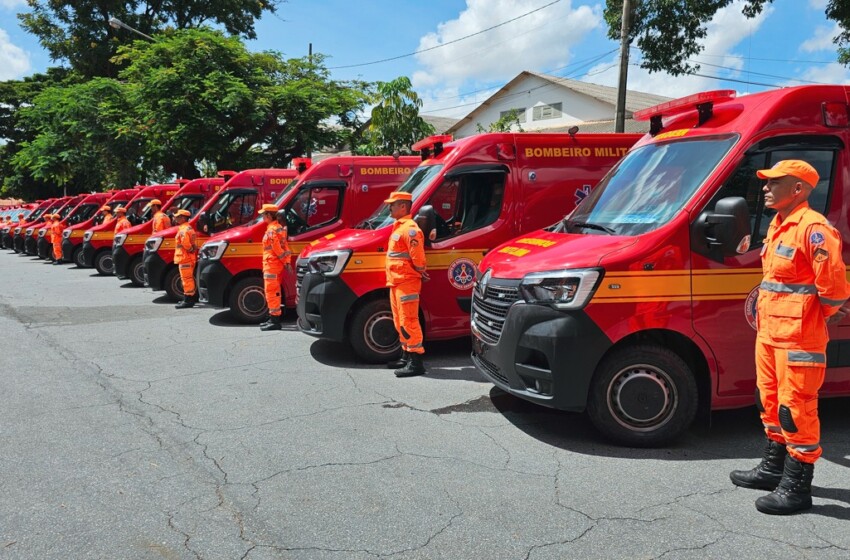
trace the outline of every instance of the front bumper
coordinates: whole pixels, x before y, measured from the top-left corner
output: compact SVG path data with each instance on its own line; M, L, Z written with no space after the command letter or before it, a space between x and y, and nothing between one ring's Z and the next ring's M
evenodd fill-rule
M131 260L131 256L123 246L113 247L112 251L114 270L114 275L121 279L129 278L130 274L129 265Z
M94 261L97 250L90 242L84 242L82 252L82 258L84 266L91 269L94 265Z
M320 338L338 341L346 340L345 326L349 311L358 298L345 282L339 277L328 278L316 273L307 272L301 281L297 305L298 327L304 333Z
M517 302L509 308L500 337L496 343L488 342L476 324L474 315L472 320L473 344L472 360L479 371L489 380L501 389L520 398L545 406L563 410L581 411L585 409L590 382L597 365L612 344L610 340L584 311L563 312L544 306Z
M62 250L63 260L67 262L73 262L73 254L78 244L74 244L72 240L68 238L64 238L62 242Z
M167 264L157 252L151 252L145 249L144 258L144 265L146 285L157 291L164 289L164 277Z
M198 291L200 301L209 305L220 308L227 307L225 300L225 295L226 289L232 280L233 276L220 261L212 261L205 259L199 259L197 263Z
M35 238L30 235L25 237L24 242L24 252L28 255L32 256L37 254L37 238Z

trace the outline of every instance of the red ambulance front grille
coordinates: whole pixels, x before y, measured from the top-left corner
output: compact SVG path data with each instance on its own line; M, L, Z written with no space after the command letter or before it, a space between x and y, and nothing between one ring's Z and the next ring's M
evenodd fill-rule
M486 287L483 297L478 289L474 289L472 311L472 318L483 340L491 344L498 343L506 318L509 309L518 298L518 286L495 285L491 284Z

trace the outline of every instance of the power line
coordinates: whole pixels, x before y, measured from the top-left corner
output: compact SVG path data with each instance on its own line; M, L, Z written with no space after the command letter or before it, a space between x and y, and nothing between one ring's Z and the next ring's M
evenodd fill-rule
M359 67L377 64L392 61L441 48L484 33L518 20L532 14L558 3L561 0L554 0L554 1L535 9L508 20L490 27L462 37L427 48L418 50L410 53L364 63L345 65L332 67L328 67L329 70Z

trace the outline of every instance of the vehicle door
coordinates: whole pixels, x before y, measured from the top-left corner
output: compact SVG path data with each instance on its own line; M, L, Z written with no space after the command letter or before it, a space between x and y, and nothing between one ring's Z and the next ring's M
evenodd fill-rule
M808 162L817 169L820 179L809 200L810 207L825 215L839 229L847 242L847 217L838 215L843 198L841 177L835 172L850 165L843 142L836 136L807 135L772 138L755 144L749 149L708 205L711 210L718 199L733 196L743 197L748 202L752 235L751 244L747 253L718 262L696 252L692 253L693 318L695 330L712 348L718 374L718 395L726 396L755 394L754 354L756 330L756 305L762 274L760 254L768 226L776 212L764 207L763 181L756 177L756 170L769 168L779 161L787 159L800 159ZM850 320L844 320L841 325L829 327L828 367L823 392L850 392ZM848 261L848 249L845 243L843 260Z

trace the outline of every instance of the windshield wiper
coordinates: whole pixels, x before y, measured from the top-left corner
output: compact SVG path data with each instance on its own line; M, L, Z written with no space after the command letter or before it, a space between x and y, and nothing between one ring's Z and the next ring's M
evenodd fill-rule
M567 229L569 229L574 226L580 228L584 228L597 230L605 232L610 235L616 235L616 231L608 227L593 223L587 222L578 222L564 219L564 222Z

